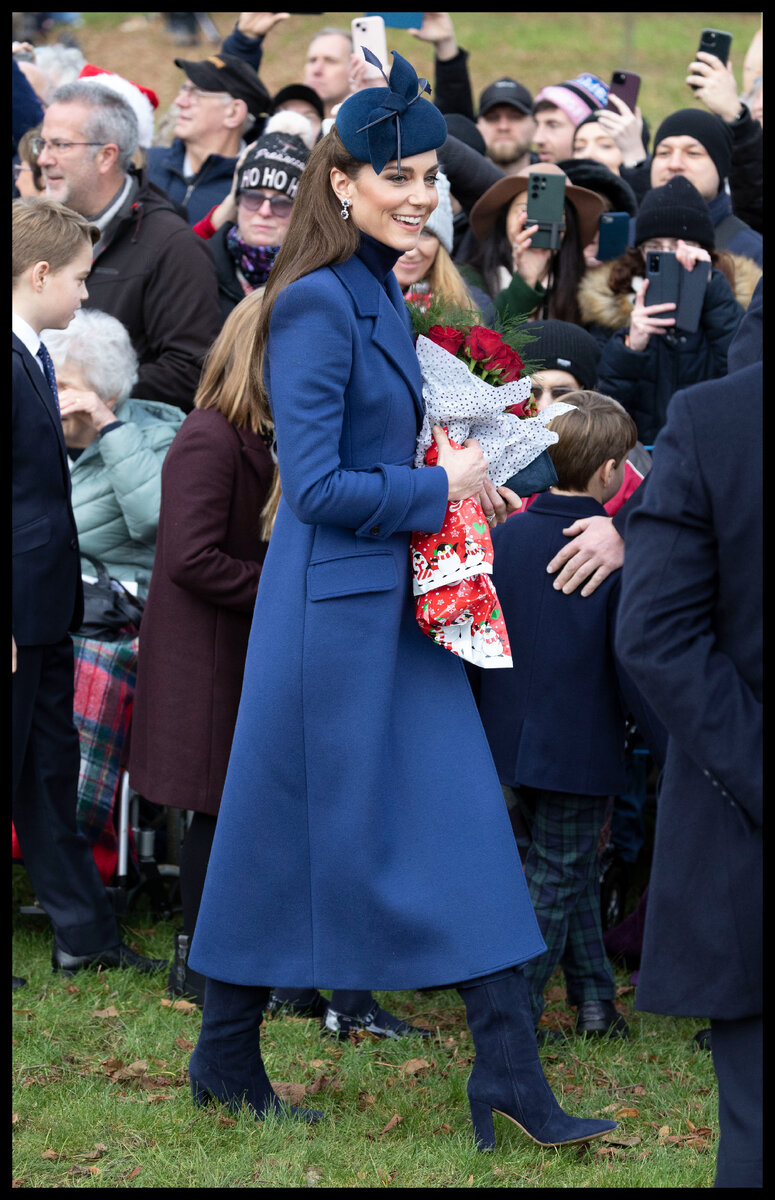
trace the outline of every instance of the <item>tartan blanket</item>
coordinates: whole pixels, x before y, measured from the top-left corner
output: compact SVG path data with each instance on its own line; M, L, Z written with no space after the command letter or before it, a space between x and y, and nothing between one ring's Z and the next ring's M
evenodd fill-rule
M113 808L117 797L123 750L130 721L135 688L139 637L110 643L73 635L74 659L74 722L79 733L80 757L77 815L78 829L89 839L101 878L107 885L115 873L118 857L118 841L113 819ZM12 828L12 858L18 861L22 858L16 835ZM130 838L130 854L134 852Z
M101 876L107 882L114 872L118 856L118 842L112 814L117 797L123 750L130 721L136 681L139 637L107 642L74 636L75 670L74 721L79 733L81 759L79 777L77 818L78 826L92 844Z

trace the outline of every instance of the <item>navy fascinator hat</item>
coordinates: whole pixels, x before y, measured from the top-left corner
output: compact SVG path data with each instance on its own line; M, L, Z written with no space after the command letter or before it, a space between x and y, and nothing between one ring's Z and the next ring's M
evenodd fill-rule
M370 163L378 175L390 161L395 159L400 169L401 157L410 157L440 147L446 140L448 131L444 117L436 106L421 97L431 90L427 80L419 78L411 64L395 51L389 78L385 75L382 65L372 52L363 46L364 57L381 71L387 87L366 88L347 98L341 105L335 119L336 129L347 151L358 161Z

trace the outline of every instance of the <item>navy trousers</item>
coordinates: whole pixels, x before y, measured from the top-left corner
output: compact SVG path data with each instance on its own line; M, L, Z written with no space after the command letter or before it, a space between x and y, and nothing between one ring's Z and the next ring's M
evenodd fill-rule
M89 955L116 947L121 942L114 911L97 869L90 844L77 828L77 799L80 755L78 734L73 722L74 670L72 640L68 637L53 646L22 646L17 649L17 666L12 685L13 820L24 863L38 900L52 921L56 944L68 954Z
M717 1171L714 1186L728 1188L762 1188L763 1181L763 1018L759 1016L729 1021L711 1019L712 1056L718 1081L720 1139L717 1156Z

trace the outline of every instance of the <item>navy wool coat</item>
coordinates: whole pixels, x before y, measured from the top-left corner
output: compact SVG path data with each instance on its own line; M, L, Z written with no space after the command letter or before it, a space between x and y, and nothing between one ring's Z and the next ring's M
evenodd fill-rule
M655 446L647 493L628 521L617 644L626 667L667 728L669 741L657 808L656 833L636 1006L654 1012L729 1021L762 1013L762 765L763 743L762 692L762 366L754 363L724 378L680 391L672 401L668 421Z
M228 982L247 985L395 990L452 983L530 959L543 951L500 787L462 662L421 633L413 614L409 546L411 530L439 531L447 504L447 476L441 469L411 467L421 416L421 378L392 257L382 271L372 271L359 256L304 276L279 294L270 324L267 381L275 421L283 495L260 580L230 761L190 961L194 970Z
M517 514L493 531L494 563L493 579L508 630L514 662L513 670L479 670L473 684L478 693L480 711L501 782L590 796L606 796L622 791L625 784L625 709L612 647L621 572L613 572L591 596L583 598L578 591L567 596L553 587L555 577L546 573L546 565L563 541L562 530L577 520L606 513L592 496L560 496L548 492L539 496L524 514Z

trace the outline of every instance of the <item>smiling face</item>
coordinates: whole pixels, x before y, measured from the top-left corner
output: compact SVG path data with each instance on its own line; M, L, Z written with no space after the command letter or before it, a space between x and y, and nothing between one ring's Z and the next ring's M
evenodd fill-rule
M388 163L378 176L370 165L365 163L354 180L335 168L331 173L331 183L338 200L351 200L350 214L359 229L383 244L404 253L415 248L427 218L437 205L436 177L439 169L436 150L402 159L400 175L395 161Z
M425 279L432 267L435 260L439 245L439 239L427 229L423 229L415 247L403 254L393 269L403 290Z

